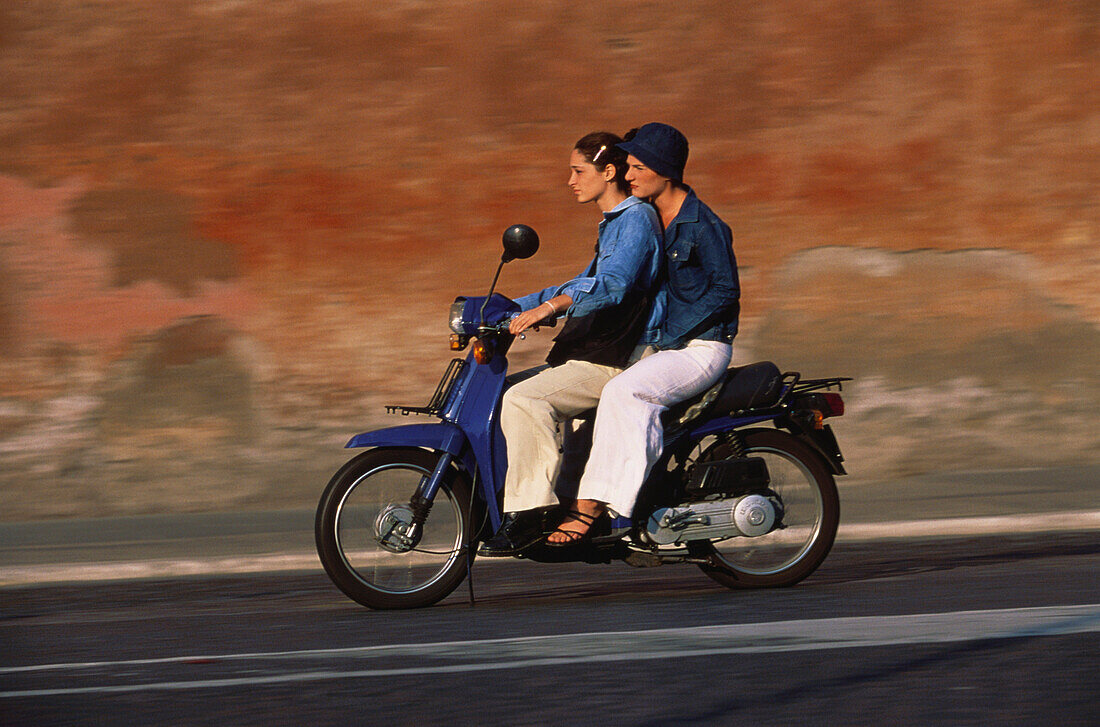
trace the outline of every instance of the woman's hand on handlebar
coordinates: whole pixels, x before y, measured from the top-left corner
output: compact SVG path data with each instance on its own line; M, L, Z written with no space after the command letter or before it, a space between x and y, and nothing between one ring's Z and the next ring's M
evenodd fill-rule
M539 322L548 317L554 314L549 305L545 303L531 309L523 312L511 320L509 327L509 332L514 335L518 335L529 328L535 327L537 329Z
M532 309L524 311L512 320L509 326L509 332L515 336L530 328L537 329L540 322L550 318L552 323L552 319L571 305L573 301L569 295L560 295L547 301Z

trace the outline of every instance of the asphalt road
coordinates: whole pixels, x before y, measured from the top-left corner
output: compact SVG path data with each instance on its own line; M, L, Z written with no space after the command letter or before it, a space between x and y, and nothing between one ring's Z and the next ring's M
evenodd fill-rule
M0 721L12 725L313 725L560 724L665 725L1098 724L1100 638L1100 540L1090 531L840 543L819 571L794 589L733 592L714 584L692 566L549 565L510 561L477 564L473 608L464 587L434 608L401 612L370 612L345 599L320 572L224 576L12 587L0 591Z
M474 607L464 586L434 608L408 612L370 612L343 597L321 572L312 545L312 511L225 513L0 524L0 725L186 725L687 724L827 725L1100 724L1095 703L1100 635L1100 467L1089 465L1042 470L937 474L873 485L841 484L842 522L838 543L820 570L794 589L728 592L688 564L636 570L620 563L598 566L479 560L474 569Z

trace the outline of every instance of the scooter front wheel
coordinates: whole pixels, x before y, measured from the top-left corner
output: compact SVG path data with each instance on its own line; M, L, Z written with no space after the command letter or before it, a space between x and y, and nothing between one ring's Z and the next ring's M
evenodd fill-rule
M423 479L431 475L440 454L410 447L369 450L348 462L331 480L320 500L315 521L316 543L321 562L332 581L345 595L365 606L376 609L416 608L434 604L452 592L465 579L471 555L468 551L471 488L466 476L456 470L449 473L438 491L418 542L411 545L394 536L410 523L413 515L408 502Z

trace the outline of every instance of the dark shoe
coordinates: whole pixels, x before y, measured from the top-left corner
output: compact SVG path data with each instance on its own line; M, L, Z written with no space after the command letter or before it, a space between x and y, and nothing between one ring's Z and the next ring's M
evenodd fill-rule
M503 557L515 555L538 541L542 538L541 521L541 510L504 513L503 523L497 533L481 544L477 551L478 555L484 557Z

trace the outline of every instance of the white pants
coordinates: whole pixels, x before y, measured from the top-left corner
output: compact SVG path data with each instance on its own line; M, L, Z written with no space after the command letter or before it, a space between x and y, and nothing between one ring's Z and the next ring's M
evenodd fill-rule
M575 496L580 469L587 453L587 428L576 436L571 425L572 418L595 407L600 400L602 389L623 369L578 361L569 361L561 365L545 370L511 387L503 397L500 419L508 450L508 468L505 480L505 513L559 504L559 499L570 500Z
M683 349L658 351L643 358L612 379L603 387L597 411L591 453L580 482L577 498L605 502L611 511L623 516L631 515L640 488L662 451L663 431L660 416L668 407L704 391L713 385L728 367L731 357L731 345L724 342L693 340Z

